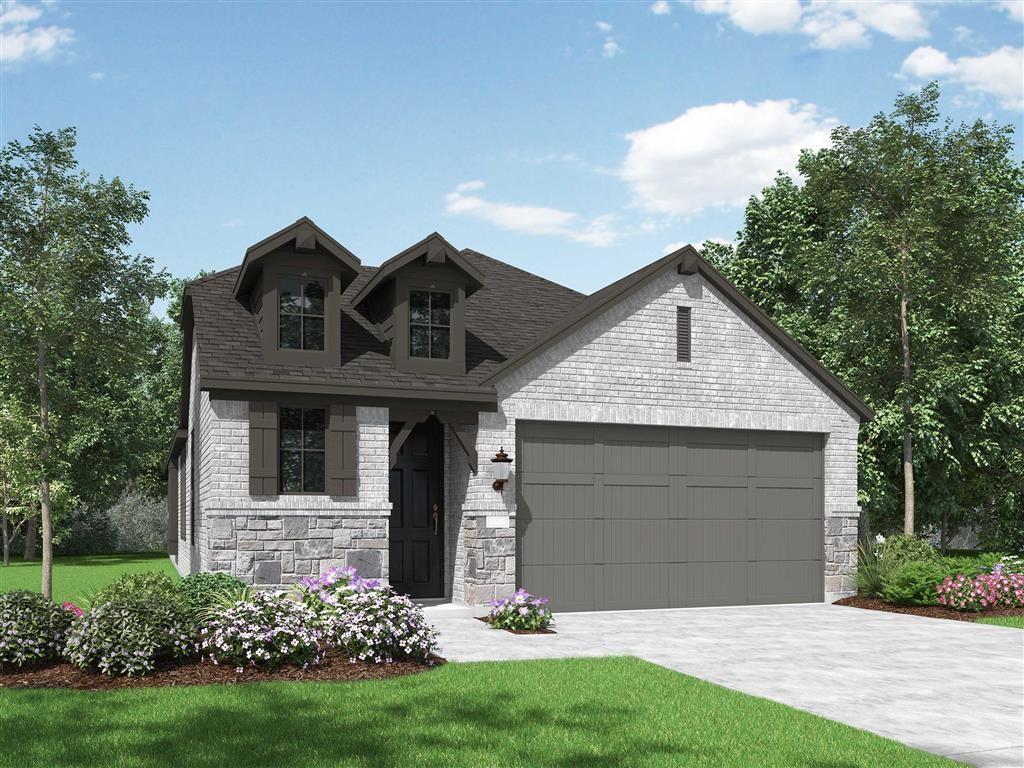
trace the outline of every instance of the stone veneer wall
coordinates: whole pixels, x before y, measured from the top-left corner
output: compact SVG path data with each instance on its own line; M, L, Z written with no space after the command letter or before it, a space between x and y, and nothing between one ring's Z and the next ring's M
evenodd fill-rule
M825 585L826 601L855 592L857 505L857 416L702 278L667 271L591 320L587 325L497 381L499 408L495 413L481 413L476 445L480 459L479 472L467 478L461 533L468 556L463 597L468 602L481 602L514 589L515 473L501 495L490 488L493 477L488 460L501 445L515 459L516 419L814 432L824 434ZM692 306L692 362L676 361L676 306Z
M246 582L277 587L295 582L305 575L317 575L332 566L355 566L362 576L386 579L388 575L389 459L388 408L357 407L358 495L354 498L311 495L285 495L273 497L251 497L248 492L248 401L212 400L203 392L199 410L204 452L200 460L200 493L207 551L201 563L205 570L229 571Z

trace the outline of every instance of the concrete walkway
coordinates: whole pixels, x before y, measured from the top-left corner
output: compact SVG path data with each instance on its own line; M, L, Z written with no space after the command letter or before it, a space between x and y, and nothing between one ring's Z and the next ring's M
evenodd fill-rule
M631 655L749 694L768 698L926 750L977 766L1024 767L1024 634L1021 630L820 604L566 614L556 615L557 634L524 636L493 630L474 618L474 610L449 604L426 608L427 617L440 629L441 655L453 661L473 661L619 655Z

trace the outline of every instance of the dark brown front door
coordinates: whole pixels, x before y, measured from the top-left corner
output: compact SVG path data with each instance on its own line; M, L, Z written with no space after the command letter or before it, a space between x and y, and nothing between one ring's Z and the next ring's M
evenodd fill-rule
M443 597L443 503L442 464L443 436L441 424L432 418L426 422L417 425L399 450L396 463L390 472L390 499L392 506L390 521L390 549L389 580L396 590L415 598ZM401 428L402 424L391 424L392 440Z

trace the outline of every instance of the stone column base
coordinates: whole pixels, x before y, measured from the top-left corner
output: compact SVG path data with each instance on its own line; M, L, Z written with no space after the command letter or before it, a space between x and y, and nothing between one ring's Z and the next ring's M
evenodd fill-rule
M825 512L825 532L824 595L826 603L832 603L839 599L857 594L857 573L859 509Z

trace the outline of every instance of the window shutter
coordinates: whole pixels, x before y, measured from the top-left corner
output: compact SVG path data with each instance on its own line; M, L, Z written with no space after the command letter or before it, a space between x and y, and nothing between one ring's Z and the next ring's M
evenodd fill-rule
M278 414L277 403L273 401L249 401L249 493L253 496L271 496L278 495Z
M177 461L168 463L167 471L167 526L166 533L168 554L172 556L177 555L178 545L177 529L178 525L178 482Z
M179 539L184 541L187 535L186 526L186 477L185 454L183 447L177 458L178 496Z
M677 361L684 362L691 362L691 307L677 307Z
M356 410L354 406L334 403L329 407L326 453L326 489L329 496L357 496L357 470L358 466Z

